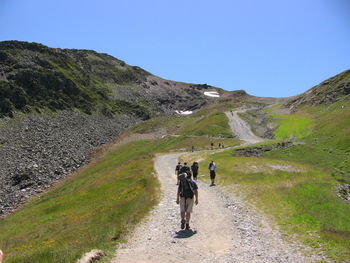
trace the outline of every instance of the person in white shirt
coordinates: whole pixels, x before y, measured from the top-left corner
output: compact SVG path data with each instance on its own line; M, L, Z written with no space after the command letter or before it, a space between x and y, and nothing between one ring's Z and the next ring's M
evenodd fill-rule
M216 174L215 169L216 171L216 165L213 160L212 162L211 160L211 163L209 165L210 176L211 182L210 186L215 186L214 179L215 181Z

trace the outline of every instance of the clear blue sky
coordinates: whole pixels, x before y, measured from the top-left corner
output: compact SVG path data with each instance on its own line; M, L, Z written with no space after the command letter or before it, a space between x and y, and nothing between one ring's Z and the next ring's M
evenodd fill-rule
M251 95L280 97L298 95L327 78L350 68L350 0L177 0L46 0L0 0L0 40L19 40L42 43L51 47L89 49L110 54L132 65L138 65L154 74L167 79L195 83L207 83L228 90L244 89Z

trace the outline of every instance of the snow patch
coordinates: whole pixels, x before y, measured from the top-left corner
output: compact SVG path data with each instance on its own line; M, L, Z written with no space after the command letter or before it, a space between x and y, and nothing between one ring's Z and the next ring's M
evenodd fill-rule
M219 93L216 91L207 91L209 92L204 92L204 95L211 97L220 97Z
M189 115L193 113L193 111L187 111L189 110L185 111L180 111L176 110L175 112L178 114L183 115Z

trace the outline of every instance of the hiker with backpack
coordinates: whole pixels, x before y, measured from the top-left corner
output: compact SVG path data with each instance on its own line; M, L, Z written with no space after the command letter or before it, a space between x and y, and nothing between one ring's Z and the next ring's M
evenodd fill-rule
M181 224L181 229L184 229L189 230L190 228L189 221L190 223L191 214L193 210L193 206L194 204L198 205L198 187L196 183L196 182L191 179L191 175L189 175L185 173L181 173L179 177L180 181L178 188L177 195L176 203L181 205L180 206Z
M175 174L177 177L177 186L179 183L179 177L180 171L182 167L181 163L179 161L175 168Z
M188 166L187 162L184 162L184 164L180 169L180 174L185 173L190 176L192 176L191 172L191 168Z
M215 186L214 179L215 181L216 174L215 169L216 171L216 165L212 160L211 163L209 165L210 176L211 182L210 186Z
M191 167L191 169L193 177L194 180L197 181L197 178L199 169L198 162L195 161L195 163L194 161Z

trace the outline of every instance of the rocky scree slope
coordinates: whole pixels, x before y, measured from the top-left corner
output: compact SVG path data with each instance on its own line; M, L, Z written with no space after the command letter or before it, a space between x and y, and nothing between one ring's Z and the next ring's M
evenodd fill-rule
M56 49L47 47L40 44L14 41L0 42L0 216L5 215L12 211L33 194L42 191L75 170L86 162L89 152L96 147L113 139L129 126L153 116L175 114L175 110L197 110L214 99L204 95L204 91L212 91L225 92L205 84L197 85L165 80L153 75L138 67L130 66L108 55L89 50Z
M322 104L329 105L338 101L342 99L350 100L350 69L324 81L318 85L310 89L304 93L291 99L285 104L290 110L295 111L300 107L305 105L314 106L320 105Z
M7 214L12 211L21 203L35 193L39 193L78 168L86 162L89 152L98 146L109 141L119 135L125 127L139 121L131 116L121 116L112 118L101 115L83 115L77 111L60 111L54 116L34 115L30 115L12 124L10 119L4 119L0 120L1 125L0 134L0 216Z

